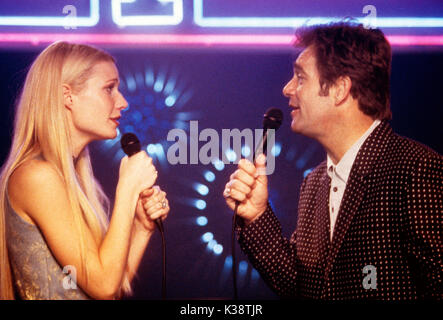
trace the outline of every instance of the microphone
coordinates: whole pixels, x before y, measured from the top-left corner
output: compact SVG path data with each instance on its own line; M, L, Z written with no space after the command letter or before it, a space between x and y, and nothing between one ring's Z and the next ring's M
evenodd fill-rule
M129 157L141 151L141 145L139 140L134 133L126 133L122 136L121 141L121 146L126 155ZM156 224L160 232L162 241L162 258L163 262L162 273L163 273L162 280L162 299L165 300L166 298L166 245L165 241L164 230L161 218L159 218L154 221Z
M276 108L269 108L264 115L263 122L263 135L261 140L257 147L254 151L253 156L253 162L255 162L257 152L262 151L266 156L268 136L270 132L269 129L274 129L274 133L281 125L283 120L283 113L280 109ZM240 203L239 201L235 201L235 205L232 223L231 241L232 261L233 286L234 292L234 300L238 300L237 277L236 271L235 236L235 229L237 222L237 215L238 207Z
M122 137L120 143L121 141L121 146L126 155L129 157L141 151L141 145L139 140L137 136L133 133L125 133ZM159 218L155 220L155 222L160 231L163 231L163 226L162 222L160 218Z
M121 146L126 155L129 157L141 151L141 146L140 142L138 138L135 134L131 133L125 133L122 137L120 143L121 141Z
M283 119L283 113L280 109L276 108L269 108L264 115L263 122L263 136L261 141L257 148L254 152L253 157L253 161L255 161L256 153L261 150L266 156L268 136L270 132L269 129L273 129L276 131L281 126Z

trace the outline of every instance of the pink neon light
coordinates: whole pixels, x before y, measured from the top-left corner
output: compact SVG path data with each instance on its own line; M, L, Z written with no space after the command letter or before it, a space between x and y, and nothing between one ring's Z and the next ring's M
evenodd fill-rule
M0 43L6 43L15 44L19 43L37 45L45 43L51 43L58 40L64 40L64 41L116 45L124 44L137 45L168 45L191 46L290 46L294 40L294 36L288 35L243 35L221 34L214 35L166 34L66 34L40 33L36 34L14 33L0 33ZM397 35L399 36L387 36L387 37L392 46L443 46L443 35L423 36Z

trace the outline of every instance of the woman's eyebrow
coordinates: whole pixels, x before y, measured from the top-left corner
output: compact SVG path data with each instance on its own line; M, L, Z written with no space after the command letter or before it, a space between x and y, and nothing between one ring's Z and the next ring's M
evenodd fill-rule
M113 78L108 80L107 79L106 83L115 82L119 83L121 81L117 78Z

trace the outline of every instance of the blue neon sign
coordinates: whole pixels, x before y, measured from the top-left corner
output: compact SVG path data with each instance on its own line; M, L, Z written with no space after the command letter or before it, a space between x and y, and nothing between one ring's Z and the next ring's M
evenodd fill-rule
M315 6L306 2L283 0L273 2L278 9L269 11L269 3L262 0L253 0L254 6L250 7L251 1L213 0L113 0L105 3L111 6L109 11L105 6L104 12L110 13L110 20L115 27L159 26L178 26L189 29L189 25L183 25L185 14L189 15L189 20L202 31L208 28L219 28L292 29L303 25L320 24L339 20L346 16L350 15L357 18L355 20L374 27L401 29L432 29L443 28L443 3L438 1L426 0L424 4L417 5L407 2L393 1L388 5L377 0L372 1L375 5L363 5L364 1L356 1L349 4L339 0L332 5L327 1L319 1ZM50 1L22 1L22 10L31 13L36 13L36 16L16 14L6 15L8 11L20 12L21 8L15 3L5 2L1 4L0 26L35 27L92 27L109 32L109 24L101 24L100 9L100 0L72 0L69 5L65 5L59 16L55 15L37 14L50 9L53 13L56 6L49 7ZM89 15L77 16L76 7L87 3L89 7ZM162 14L153 14L152 11L161 11ZM437 16L427 16L434 13ZM193 28L193 34L198 29Z

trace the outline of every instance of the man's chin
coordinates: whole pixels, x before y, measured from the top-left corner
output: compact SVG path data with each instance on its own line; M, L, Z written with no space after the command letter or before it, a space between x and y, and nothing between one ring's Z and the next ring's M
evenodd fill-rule
M300 125L293 120L291 123L291 131L293 131L295 133L301 133L301 130Z

